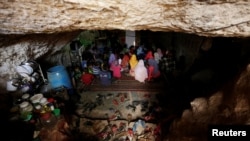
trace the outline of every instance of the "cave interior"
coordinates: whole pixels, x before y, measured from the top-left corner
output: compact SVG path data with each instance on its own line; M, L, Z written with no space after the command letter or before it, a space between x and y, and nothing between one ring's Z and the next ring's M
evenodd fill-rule
M230 104L234 89L232 86L240 76L240 75L246 68L250 60L250 38L224 37L206 37L183 33L171 32L136 31L134 44L144 43L145 46L158 48L159 47L164 50L170 49L175 51L175 55L177 62L184 61L180 59L185 57L185 66L180 67L176 72L173 80L166 82L167 89L162 91L169 92L171 96L161 95L162 104L167 101L172 103L171 107L165 107L168 108L172 108L171 112L172 115L176 115L181 119L184 110L192 108L191 102L196 98L202 97L209 98L218 91L222 91L227 94L224 100L224 108L232 106ZM59 63L58 58L53 58L53 54L64 53L68 50L72 41L77 40L81 40L85 47L90 45L95 41L102 44L116 44L125 45L125 31L117 30L104 30L100 31L82 31L66 41L63 47L52 54L49 52L35 59L42 67L45 79L47 78L46 71L49 68L60 63L64 65L72 65L72 60L67 60ZM8 96L2 96L1 100L2 100L1 112L2 113L1 119L2 129L13 134L17 134L17 137L26 136L24 135L29 132L34 129L27 126L26 130L20 131L25 126L20 124L11 125L9 119L10 109L13 104L13 97L9 97L14 93L9 91ZM1 42L1 46L9 46L13 44L17 44L25 40L32 41L46 40L53 36L53 39L63 37L66 33L57 33L59 34L17 35L2 35ZM169 124L172 124L173 120L169 120ZM11 136L9 133L5 135Z

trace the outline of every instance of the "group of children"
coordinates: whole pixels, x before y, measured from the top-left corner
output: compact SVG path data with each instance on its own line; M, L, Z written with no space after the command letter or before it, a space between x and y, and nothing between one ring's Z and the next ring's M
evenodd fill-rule
M80 78L78 79L81 81L81 85L80 89L83 90L89 90L91 85L95 79L100 79L102 85L110 85L112 80L111 72L108 67L107 64L101 64L98 62L92 62L92 63L87 65L87 67L84 67Z
M130 71L130 75L134 77L135 79L136 80L143 83L146 81L151 81L156 78L159 78L161 74L159 69L159 65L156 61L154 57L153 52L152 50L148 50L145 56L142 58L138 60L137 59L136 55L133 54L131 57L130 62L130 67L131 65Z
M105 58L93 56L88 60L84 58L82 66L82 72L80 76L78 74L78 79L82 82L83 86L88 89L95 79L99 79L102 85L110 85L113 80L119 80L122 76L122 72L123 72L132 77L136 80L143 83L147 81L151 81L156 78L159 78L161 74L160 69L160 62L164 56L159 47L157 50L148 49L146 50L140 47L136 48L132 46L125 52L121 52L110 50L106 55L107 57ZM137 49L140 49L140 53L138 53Z

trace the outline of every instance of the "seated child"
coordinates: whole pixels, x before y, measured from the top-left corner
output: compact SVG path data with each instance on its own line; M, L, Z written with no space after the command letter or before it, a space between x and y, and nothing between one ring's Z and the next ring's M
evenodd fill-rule
M133 76L134 78L134 69L138 62L137 58L135 54L134 54L130 57L129 64L130 69L129 72L130 76Z
M94 62L94 64L92 68L92 71L95 77L98 78L99 78L99 74L101 70L100 67L99 63L100 64L99 62Z
M85 70L84 68L82 75L81 76L81 80L83 85L83 89L85 90L89 90L89 88L92 83L94 79L94 75L90 73L89 72L87 68Z
M114 78L117 79L121 78L121 67L118 62L117 60L115 61L111 64L110 69L113 73L112 73Z
M108 69L108 65L107 64L103 64L102 70L100 71L99 75L101 84L107 86L107 85L111 85L111 82L112 78L111 73Z
M122 58L121 64L122 70L123 71L128 72L129 70L129 62L130 58L128 53L125 53Z
M71 73L72 73L72 79L73 87L76 88L78 83L79 82L81 78L82 72L80 69L80 68L81 67L75 66Z

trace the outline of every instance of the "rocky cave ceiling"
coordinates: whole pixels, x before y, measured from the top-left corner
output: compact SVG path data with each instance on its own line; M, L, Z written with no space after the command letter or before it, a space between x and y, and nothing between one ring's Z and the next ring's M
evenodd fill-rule
M139 1L117 0L38 0L34 1L30 0L0 0L0 7L0 75L3 79L0 78L0 82L3 82L15 73L15 66L28 59L36 59L42 56L55 56L54 54L58 52L66 45L76 37L84 30L123 30L144 31L178 32L196 35L202 37L229 37L250 38L250 0L158 0L141 0Z
M250 38L250 0L136 0L45 0L0 0L0 7L0 87L1 93L6 93L6 81L16 74L15 67L24 61L30 58L36 59L42 56L55 53L54 57L58 60L57 56L62 57L56 53L60 50L80 33L81 30L111 30L115 29L122 30L132 30L137 31L146 30L168 32L179 32L197 35L207 37L231 37ZM232 87L230 82L230 89L216 93L214 96L208 99L199 99L192 103L196 104L199 110L192 110L185 110L182 115L182 119L175 121L170 133L170 138L176 138L173 140L191 140L195 141L195 135L200 135L207 123L231 122L238 123L245 123L249 124L249 87L248 79L250 75L249 68L242 75L236 85ZM191 51L195 50L199 39L195 37L189 37L184 42L191 46L196 45ZM221 96L227 93L226 100L223 101ZM219 108L220 104L226 107ZM191 132L185 132L188 128ZM194 54L188 55L194 57ZM249 43L249 39L245 42ZM199 130L192 130L196 128Z
M246 37L250 36L250 0L164 0L142 0L138 1L118 0L41 0L34 1L30 0L4 0L0 2L0 23L0 34L21 34L44 33L55 33L64 31L66 32L78 30L110 30L114 29L127 30L145 30L170 32L181 32L213 37L217 36L230 37Z

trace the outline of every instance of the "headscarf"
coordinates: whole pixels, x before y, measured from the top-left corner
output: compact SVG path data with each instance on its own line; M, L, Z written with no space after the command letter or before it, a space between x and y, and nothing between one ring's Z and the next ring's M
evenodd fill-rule
M130 59L129 62L131 70L132 68L133 70L136 65L137 65L138 61L135 54L133 54Z
M121 67L118 62L119 61L114 61L111 66L110 69L111 69L113 73L113 77L118 78L122 77L121 76Z
M138 80L140 82L146 82L144 81L148 78L148 74L147 69L144 64L144 62L141 58L135 67L134 72L135 81L136 80Z
M130 59L128 54L124 54L123 58L122 59L121 66L123 67L127 67L129 60Z
M145 61L146 60L153 58L154 58L152 51L148 51L145 57Z
M116 57L114 53L111 53L109 57L109 64L111 65L116 59Z
M154 54L154 59L155 59L158 64L161 59L163 54L162 53L160 48L157 48L157 50Z
M161 58L163 55L161 48L157 48L157 52Z

